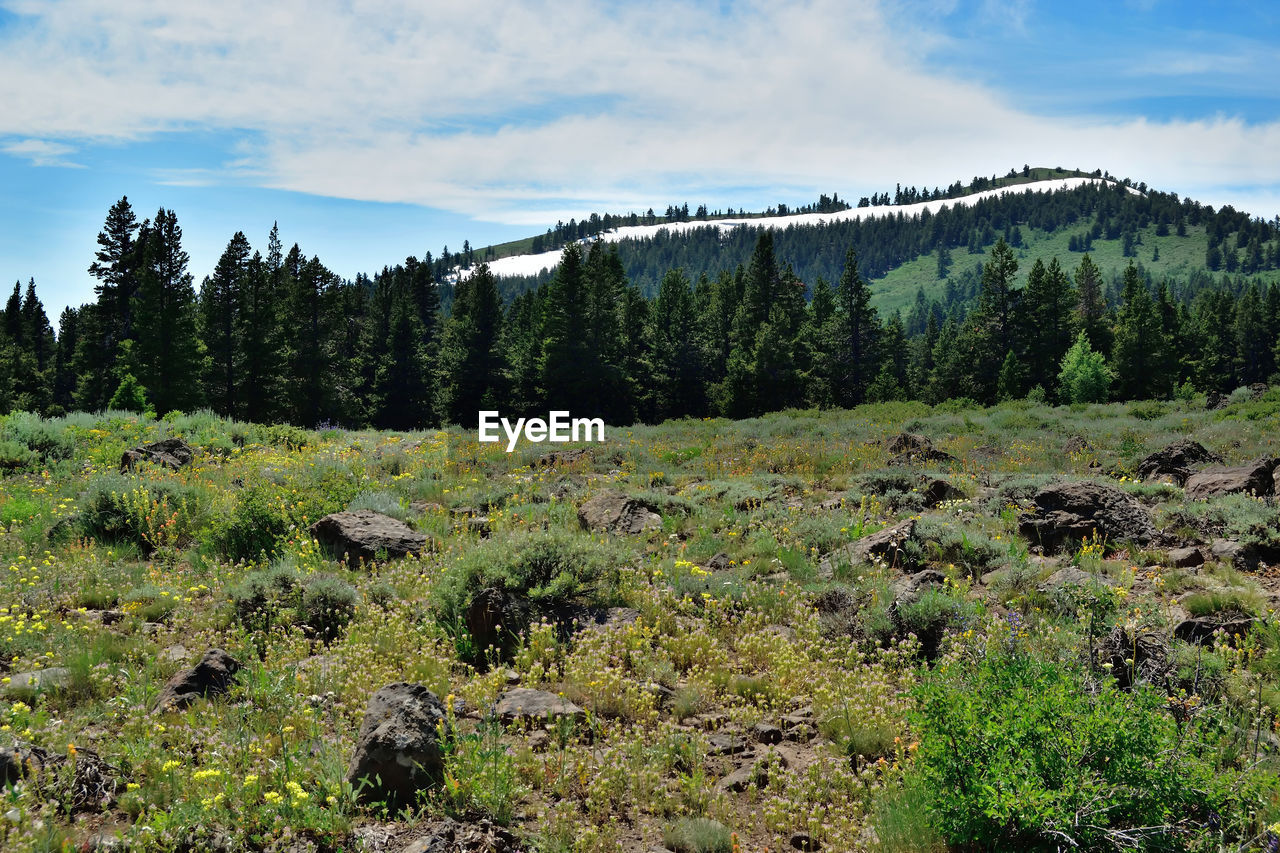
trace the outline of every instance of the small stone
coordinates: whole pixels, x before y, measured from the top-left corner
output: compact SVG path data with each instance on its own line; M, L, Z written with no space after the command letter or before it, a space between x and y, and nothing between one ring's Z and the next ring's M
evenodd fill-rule
M1173 548L1168 552L1169 562L1174 568L1193 568L1202 565L1205 561L1203 553L1196 547Z
M787 730L784 736L786 740L798 743L809 743L816 735L815 731L809 724L799 724Z
M63 690L69 686L71 681L71 673L69 669L57 667L18 673L11 676L10 681L4 688L4 694L18 696L33 693Z
M515 688L505 692L499 699L494 710L504 723L510 723L525 718L540 719L544 720L569 717L577 721L585 720L585 711L577 705L558 695L550 692L526 688Z
M779 727L766 723L759 723L751 727L751 734L758 742L766 744L776 744L781 742L782 738L782 731Z
M735 735L724 733L716 733L708 737L708 756L733 755L747 751L747 744L745 740Z
M540 752L548 748L552 739L550 735L545 729L538 729L531 732L526 740L528 745L534 752Z
M789 840L789 844L793 849L807 853L811 853L820 849L821 845L807 833L803 832L797 832L792 834Z
M507 684L513 686L521 684L521 677L519 673L514 670L508 669L504 673L504 678Z

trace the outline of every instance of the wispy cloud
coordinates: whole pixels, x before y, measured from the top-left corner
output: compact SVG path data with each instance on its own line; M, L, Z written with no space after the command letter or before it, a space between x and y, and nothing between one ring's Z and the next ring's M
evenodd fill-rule
M45 167L84 168L84 166L67 159L67 155L71 154L77 149L67 144L38 139L24 139L0 145L0 150L7 154L29 160L34 166Z
M29 17L22 28L0 35L0 132L63 142L140 139L194 129L246 134L233 162L160 176L169 182L230 180L341 198L422 204L496 221L526 221L538 212L649 207L683 199L715 201L719 188L751 183L804 191L909 181L933 185L955 180L957 168L988 174L1027 162L1108 169L1186 192L1206 182L1280 185L1280 123L1246 124L1229 119L1160 123L1134 118L1045 118L976 83L927 69L923 56L937 33L905 38L875 1L833 0L728 5L663 0L650 4L600 4L583 0L532 0L511 4L425 4L403 0L319 3L285 0L268 6L235 0L210 6L141 0L70 0L55 4L24 0L8 6ZM998 12L1017 27L1026 23L1027 3L1002 0Z

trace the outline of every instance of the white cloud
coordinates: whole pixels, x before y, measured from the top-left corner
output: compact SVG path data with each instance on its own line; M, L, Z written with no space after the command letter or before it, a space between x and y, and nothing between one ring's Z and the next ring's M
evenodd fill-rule
M76 149L70 145L38 139L24 139L0 145L0 151L13 156L29 160L33 165L43 167L83 168L83 166L67 159L67 155L73 153Z
M889 186L895 181L933 185L1028 163L1110 169L1189 196L1226 185L1280 187L1280 123L1249 125L1225 118L1195 122L1050 118L1033 115L979 85L924 70L923 54L943 37L925 30L904 39L872 0L734 4L679 2L610 5L577 0L490 4L361 0L345 3L310 2L178 4L141 0L71 0L55 4L25 0L8 6L30 19L0 38L0 133L73 141L126 140L191 129L245 132L243 149L222 177L278 188L354 199L424 204L495 221L521 222L600 209L641 209L681 199L738 205L721 188L753 184L791 194ZM162 174L165 181L218 180L217 170ZM997 3L1016 25L1026 3ZM1262 192L1256 203L1274 202L1266 215L1280 209L1280 197Z

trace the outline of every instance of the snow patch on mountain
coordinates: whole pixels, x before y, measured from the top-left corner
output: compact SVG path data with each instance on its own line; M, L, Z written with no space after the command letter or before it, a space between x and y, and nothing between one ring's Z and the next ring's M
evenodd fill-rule
M1072 177L1019 184L975 193L951 199L940 199L903 205L889 205L853 208L832 213L810 213L758 218L734 218L619 227L600 234L599 238L607 242L650 238L663 230L675 234L706 228L719 230L743 227L785 228L793 225L808 226L867 218L902 215L908 218L926 211L936 213L945 207L972 205L982 200L1011 193L1036 192L1051 192L1073 189L1086 184L1107 182L1102 178ZM557 249L552 251L507 257L487 262L495 276L532 276L557 267L563 250ZM593 237L582 241L588 244L598 238ZM1129 188L1130 192L1138 194L1137 190Z

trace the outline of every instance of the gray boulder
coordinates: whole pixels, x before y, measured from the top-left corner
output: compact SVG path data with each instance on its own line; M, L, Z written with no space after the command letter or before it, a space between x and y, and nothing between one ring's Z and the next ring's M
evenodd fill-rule
M619 534L639 534L662 527L662 518L653 508L627 495L616 493L603 493L590 498L578 508L578 518L581 525L589 530Z
M914 533L915 519L907 519L885 529L869 535L832 552L820 560L820 570L829 576L839 564L846 563L853 565L879 560L897 568L906 568L907 557L902 548Z
M53 667L51 668L17 673L11 676L9 683L0 690L0 695L24 697L43 692L54 692L65 689L71 684L71 671L65 668Z
M1136 500L1113 486L1092 482L1077 482L1044 487L1033 498L1034 507L1020 524L1020 532L1033 542L1041 545L1047 553L1056 552L1068 543L1080 542L1095 535L1110 542L1135 542L1144 545L1156 537L1156 531L1148 513Z
M523 719L548 720L569 717L578 722L585 720L585 711L580 707L555 693L527 688L514 688L503 693L494 707L494 713L505 723L517 722Z
M421 552L426 548L427 538L397 519L369 510L340 511L326 516L311 525L310 530L320 544L340 558L350 561L373 561L379 552L385 552L388 557L396 558Z
M1263 459L1239 466L1218 466L1204 469L1188 478L1185 485L1186 498L1197 500L1203 500L1216 495L1234 493L1251 493L1258 496L1268 496L1274 494L1276 489L1275 475L1280 459Z
M357 790L357 800L363 803L385 803L394 810L415 804L420 794L435 789L444 779L444 761L440 740L442 723L447 720L445 708L439 698L425 686L401 682L383 686L369 701L346 777Z

